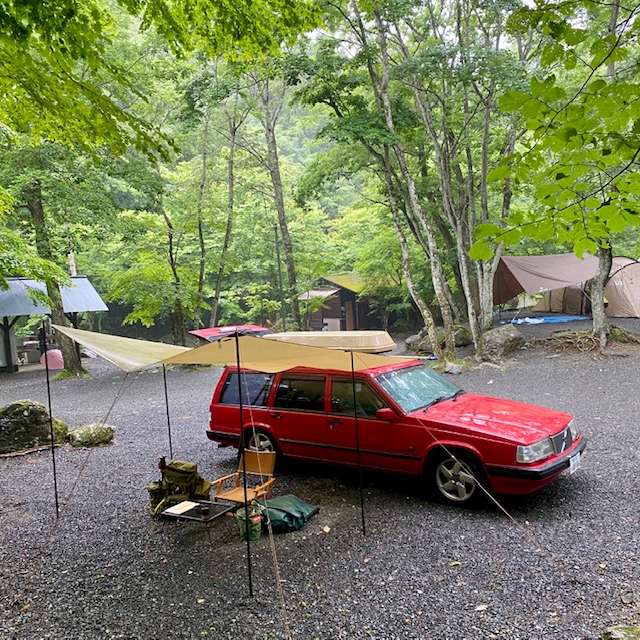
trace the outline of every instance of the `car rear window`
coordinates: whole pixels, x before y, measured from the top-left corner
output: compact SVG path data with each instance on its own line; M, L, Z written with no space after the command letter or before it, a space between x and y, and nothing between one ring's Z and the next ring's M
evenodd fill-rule
M273 378L273 375L262 373L243 373L240 378L240 382L242 390L242 402L244 406L266 406ZM230 372L226 379L221 393L219 402L220 404L235 405L239 404L238 372Z
M273 406L276 408L306 411L324 411L325 383L325 377L320 377L308 378L283 375L280 380Z
M393 370L375 377L381 386L398 405L407 413L426 407L437 401L454 396L461 389L428 367L420 365Z

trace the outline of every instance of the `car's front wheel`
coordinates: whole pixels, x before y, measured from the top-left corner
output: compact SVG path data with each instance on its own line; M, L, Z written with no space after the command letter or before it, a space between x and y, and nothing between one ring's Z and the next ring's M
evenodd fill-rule
M483 491L480 485L483 477L477 462L471 455L457 452L444 452L435 458L426 473L429 474L429 484L430 492L436 497L450 504L470 506L478 503L482 497Z

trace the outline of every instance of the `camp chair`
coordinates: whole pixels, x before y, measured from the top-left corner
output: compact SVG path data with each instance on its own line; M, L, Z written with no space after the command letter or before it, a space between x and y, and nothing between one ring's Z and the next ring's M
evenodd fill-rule
M246 505L259 498L268 499L271 493L271 487L275 480L273 474L275 463L276 453L272 451L252 451L244 449L244 468L242 458L240 458L237 472L222 477L210 482L214 499L231 501L241 505ZM247 488L245 493L243 470L246 470Z

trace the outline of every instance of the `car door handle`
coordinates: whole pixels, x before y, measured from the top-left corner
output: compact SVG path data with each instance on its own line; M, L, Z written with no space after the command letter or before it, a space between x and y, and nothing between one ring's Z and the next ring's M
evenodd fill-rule
M278 412L271 412L270 415L273 418L279 419L282 418L282 414Z
M335 424L342 424L342 420L338 418L330 418L328 422L332 425Z

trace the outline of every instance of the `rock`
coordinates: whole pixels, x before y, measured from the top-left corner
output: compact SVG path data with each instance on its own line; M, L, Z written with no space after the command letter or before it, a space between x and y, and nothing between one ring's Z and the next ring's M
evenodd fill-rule
M405 341L407 351L415 353L434 353L434 350L429 339L426 327L424 327L419 333L408 337ZM472 343L472 337L469 329L462 325L454 325L454 342L456 347L466 346ZM440 346L444 346L445 341L445 337L443 328L437 327L437 336Z
M521 348L524 343L524 339L520 331L513 324L507 324L487 332L482 337L482 344L484 356L490 360L500 359Z
M462 368L459 364L450 362L446 362L445 365L444 372L449 374L456 375L461 374L462 372Z
M115 432L115 427L109 425L98 423L84 425L70 430L68 435L70 444L75 447L85 447L106 446L112 444Z
M423 328L419 333L408 337L405 340L406 350L410 352L417 353L424 352L424 342L426 334L426 328Z
M50 420L48 411L44 405L28 400L21 400L0 408L0 453L8 453L50 444ZM62 421L58 419L53 419L54 439L56 443L63 442L68 432L68 426Z

